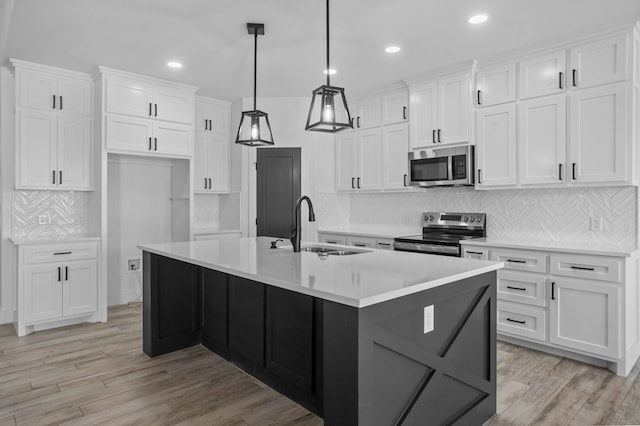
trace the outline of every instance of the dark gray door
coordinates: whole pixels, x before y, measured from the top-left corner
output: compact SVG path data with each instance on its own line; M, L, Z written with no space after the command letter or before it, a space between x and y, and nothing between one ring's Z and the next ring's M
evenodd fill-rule
M293 211L297 200L301 194L301 155L300 148L258 148L257 156L257 236L269 236L283 238L289 238L291 228L294 223Z

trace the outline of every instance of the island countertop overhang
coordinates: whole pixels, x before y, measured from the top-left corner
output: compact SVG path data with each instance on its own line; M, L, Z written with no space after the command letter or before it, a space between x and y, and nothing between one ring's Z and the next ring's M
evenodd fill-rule
M294 253L291 248L269 249L274 237L247 238L148 244L141 244L137 247L144 251L271 285L296 292L358 308L365 307L500 269L505 264L498 262L383 250L368 249L366 253L346 256L319 256L315 253L305 252ZM303 242L303 246L323 244Z

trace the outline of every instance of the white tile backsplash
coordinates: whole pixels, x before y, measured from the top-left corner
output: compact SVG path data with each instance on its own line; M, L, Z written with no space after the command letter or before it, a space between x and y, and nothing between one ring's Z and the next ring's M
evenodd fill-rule
M203 228L219 228L220 220L220 196L213 194L195 194L194 199L194 228L198 229Z
M519 238L525 240L556 241L568 241L609 244L635 244L637 236L636 187L570 188L546 189L524 189L481 191L463 187L428 188L420 192L400 193L328 194L321 194L319 229L345 229L352 228L377 230L399 235L420 232L420 213L426 211L483 212L487 214L487 236L498 238ZM602 218L603 231L593 231L589 228L592 216Z
M38 237L62 235L80 235L87 234L87 206L88 196L86 192L61 191L14 191L14 225L13 236L17 239L28 237ZM44 223L40 223L41 218Z

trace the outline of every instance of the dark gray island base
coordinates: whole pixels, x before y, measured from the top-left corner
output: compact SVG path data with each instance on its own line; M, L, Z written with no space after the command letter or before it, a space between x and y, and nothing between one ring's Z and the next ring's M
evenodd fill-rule
M482 424L496 413L496 271L489 272L383 302L359 308L288 290L144 251L143 351L151 357L199 344L205 346L323 418L326 425L395 425ZM431 305L433 310L433 328L425 321Z

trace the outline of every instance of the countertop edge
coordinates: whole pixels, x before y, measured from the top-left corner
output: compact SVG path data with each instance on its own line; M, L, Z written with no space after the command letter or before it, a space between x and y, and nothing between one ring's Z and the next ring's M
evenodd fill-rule
M461 245L465 245L487 247L493 247L519 249L527 250L559 252L565 253L606 256L625 257L632 257L634 254L639 252L639 248L633 249L622 249L618 250L607 249L571 247L558 247L539 245L531 245L526 243L520 243L505 241L492 241L488 242L481 239L471 239L459 242Z
M72 238L56 238L37 240L39 239L19 239L9 238L9 240L14 246L27 245L50 244L58 244L77 243L99 241L103 239L100 237L76 237Z

